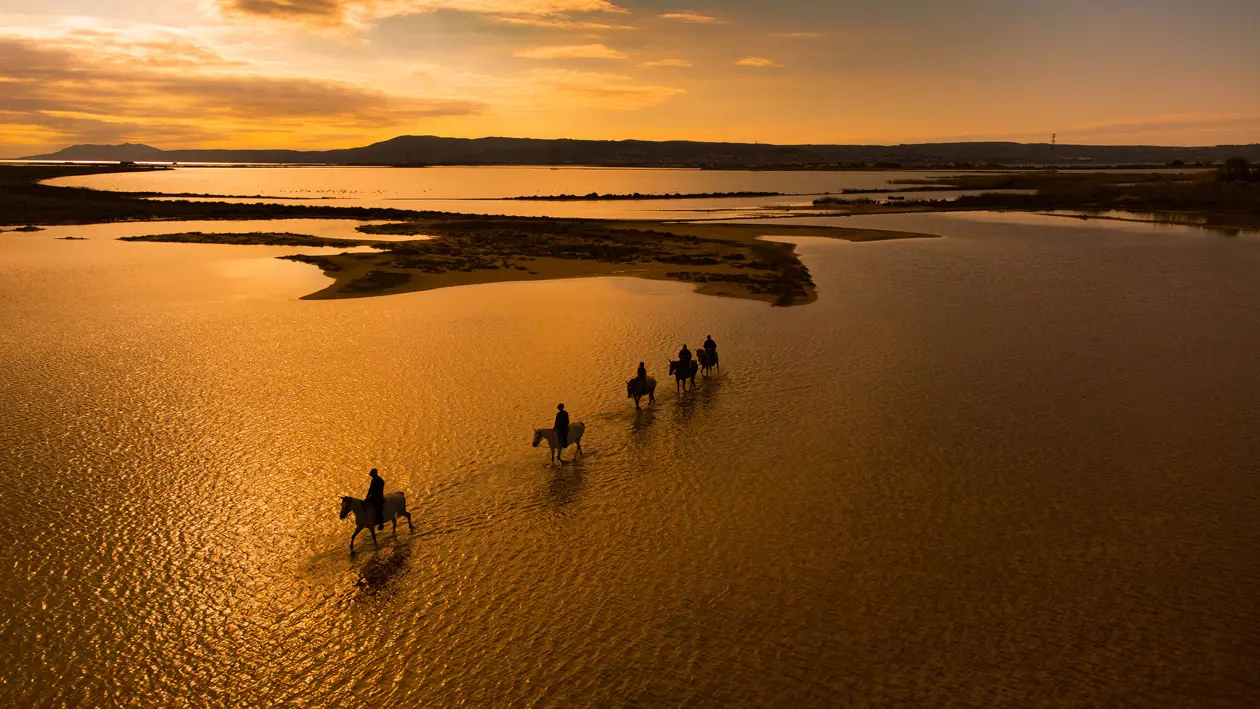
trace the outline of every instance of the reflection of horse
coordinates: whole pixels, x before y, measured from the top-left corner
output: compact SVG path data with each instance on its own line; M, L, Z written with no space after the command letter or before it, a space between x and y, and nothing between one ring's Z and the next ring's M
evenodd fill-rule
M377 523L374 512L364 501L353 497L342 497L342 504L340 514L340 519L345 519L349 514L354 513L356 528L350 542L350 551L354 552L354 540L362 529L367 528L371 534L375 546L377 542L374 527ZM383 507L384 521L392 523L395 533L397 528L396 523L397 517L406 517L410 529L414 529L411 522L411 515L406 509L406 500L403 492L396 492L385 496Z
M636 409L640 408L640 400L645 395L649 397L649 404L655 404L654 392L657 384L656 378L648 377L643 381L636 377L627 382L627 393L628 397L633 398L635 403Z
M680 389L685 390L687 380L694 388L698 367L695 360L689 360L685 366L682 362L675 360L671 360L669 364L669 374L675 376L676 380L676 390Z
M563 450L560 445L559 436L553 427L546 429L534 429L533 446L537 448L542 440L546 440L550 446L552 462L556 460L558 450L560 460L562 461ZM577 445L578 456L583 454L580 442L584 432L584 423L578 422L569 426L567 445Z
M711 350L701 349L696 351L697 360L704 376L709 376L714 368L718 366L718 356L716 350Z

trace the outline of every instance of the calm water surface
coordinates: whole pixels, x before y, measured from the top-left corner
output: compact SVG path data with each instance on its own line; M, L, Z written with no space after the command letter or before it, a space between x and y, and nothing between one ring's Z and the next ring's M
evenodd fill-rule
M520 216L546 216L576 218L696 218L764 213L769 209L810 204L816 195L850 189L892 189L889 181L943 177L960 171L710 171L683 169L627 169L516 167L355 168L347 167L280 168L272 167L188 167L169 171L83 176L50 180L49 184L111 190L192 194L265 196L268 203L375 207ZM789 196L706 199L548 202L510 200L505 198L530 195L664 193L692 194L748 191L784 193ZM949 200L968 191L947 191L929 196ZM926 193L901 193L910 199ZM258 198L226 201L258 202Z
M327 282L315 268L272 258L298 249L53 239L61 233L0 234L0 492L10 505L0 524L0 706L353 706L1255 706L1260 672L1260 432L1260 238L1226 238L1193 229L1038 218L920 216L837 219L837 223L943 233L948 238L857 245L810 238L797 242L821 289L818 303L791 309L693 295L685 285L616 278L490 285L370 299L308 302L295 299ZM339 495L363 495L371 466L407 493L417 526L347 554L350 523L337 520ZM726 369L683 396L663 381L657 406L636 415L622 385L640 359L660 378L668 354L713 333ZM558 400L588 425L584 460L554 467L529 443L532 426L547 425Z

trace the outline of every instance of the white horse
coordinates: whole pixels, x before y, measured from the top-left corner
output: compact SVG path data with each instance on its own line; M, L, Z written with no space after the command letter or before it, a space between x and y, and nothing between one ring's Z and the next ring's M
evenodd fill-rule
M340 519L344 520L348 514L353 513L355 518L356 529L350 541L350 551L354 552L354 541L360 531L366 528L371 534L374 545L377 545L375 530L375 511L363 500L357 498L343 496L340 514ZM411 516L406 507L406 501L404 492L395 492L385 496L383 507L384 521L391 522L393 526L392 530L396 533L397 525L397 516L406 518L409 528L414 530L411 520Z
M539 429L535 428L532 445L537 448L543 439L549 443L552 462L556 460L558 450L561 462L563 459L563 449L560 445L559 437L555 429ZM569 426L567 445L577 445L578 456L583 454L580 442L584 432L584 423L578 422Z

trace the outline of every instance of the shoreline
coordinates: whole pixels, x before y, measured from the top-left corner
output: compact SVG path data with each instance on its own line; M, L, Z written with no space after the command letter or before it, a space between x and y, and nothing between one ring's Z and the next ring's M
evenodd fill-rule
M0 218L21 226L173 221L233 221L306 218L387 221L391 223L359 226L363 240L336 240L286 233L224 234L187 233L122 238L129 241L341 247L372 247L375 251L321 255L296 255L283 258L317 265L334 283L302 299L317 300L384 295L490 282L616 275L688 282L701 294L757 300L780 306L807 304L817 298L814 282L792 244L760 240L761 236L820 236L857 242L936 237L929 234L834 227L728 224L490 216L375 208L146 200L130 194L38 184L42 180L62 176L152 170L137 166L0 166ZM425 237L417 240L389 241L371 239L372 234Z
M127 241L361 248L373 249L327 255L296 255L280 257L319 267L334 282L303 300L326 300L396 294L483 283L617 275L689 283L700 294L756 300L782 307L812 303L817 297L815 284L791 243L765 241L762 236L812 236L859 242L938 237L931 234L885 230L765 224L741 224L728 220L670 221L489 216L381 208L149 200L136 194L44 185L39 181L61 176L170 169L120 165L0 167L0 223L27 228L36 226L161 221L233 221L307 218L389 221L357 227L364 239L331 239L291 233L207 234L198 232L121 238ZM1149 173L1135 184L1110 173L1061 175L1056 173L981 176L973 174L920 181L917 187L893 188L897 191L1036 188L1037 194L986 193L948 202L938 200L823 204L784 209L786 219L808 210L813 217L996 210L1043 213L1049 201L1058 209L1133 209L1132 189L1159 190L1222 190L1199 178L1170 179ZM1094 205L1117 194L1125 196L1124 207ZM419 238L412 240L377 240L372 234ZM592 193L585 199L633 198ZM1069 200L1084 206L1060 206Z
M417 240L333 239L281 232L223 233L186 232L118 238L123 241L339 248L370 247L373 251L346 251L336 254L296 254L278 258L314 265L334 282L301 300L331 300L389 295L495 282L618 276L689 283L698 294L755 300L777 306L805 305L817 299L817 291L807 267L798 259L794 244L763 240L764 236L807 236L833 238L857 243L938 236L909 232L790 225L623 222L589 220L564 222L519 218L498 218L473 221L433 219L360 226L357 231L366 235L417 236Z

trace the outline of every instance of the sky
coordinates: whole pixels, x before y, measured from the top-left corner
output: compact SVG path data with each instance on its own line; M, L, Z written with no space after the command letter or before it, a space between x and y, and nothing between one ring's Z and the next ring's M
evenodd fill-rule
M325 0L0 0L0 158L27 155L75 144L137 142L164 148L222 147L318 149L359 146L401 135L875 144L977 140L1048 141L1053 132L1060 143L1202 145L1260 142L1260 1L1249 0L773 0Z

